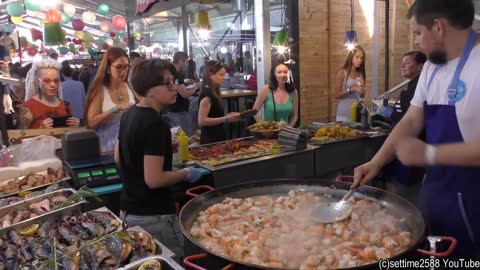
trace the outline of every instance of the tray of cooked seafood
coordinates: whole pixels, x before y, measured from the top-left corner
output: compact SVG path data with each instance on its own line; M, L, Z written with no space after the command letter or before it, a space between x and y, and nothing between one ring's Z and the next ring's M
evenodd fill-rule
M123 229L122 225L115 216L108 210L97 209L83 214L69 214L41 222L36 222L4 232L0 238L0 248L3 252L3 256L0 256L0 269L55 269L59 266L66 269L115 269L146 257L159 254L163 251L152 236L140 228Z
M76 190L72 189L61 189L28 199L0 208L0 233L5 230L12 228L12 226L22 226L28 222L41 218L50 218L55 215L63 212L67 209L78 208L84 203L87 202L81 197L76 195Z
M150 256L134 262L128 264L117 270L181 270L185 269L173 260L173 259L159 255L153 255L155 256Z
M203 145L195 147L189 149L190 158L198 165L210 169L218 166L243 160L265 156L281 152L280 151L280 146L276 140L259 140L249 137L247 138L237 139L216 143Z
M68 188L70 187L66 184L62 184L63 182L61 183L55 183L43 189L41 189L33 191L26 191L19 193L19 194L6 197L0 198L0 208L2 208L9 205L23 201L23 200L32 198L64 188Z
M327 125L320 128L316 130L312 137L310 138L309 143L316 145L324 145L334 143L347 141L366 138L368 135L367 133L357 130L347 126L340 125L339 123L335 125Z
M31 173L25 176L11 179L0 182L0 198L11 196L18 196L27 191L37 190L43 188L45 188L54 183L58 183L62 181L68 180L71 178L66 175L63 168L53 169L55 168L49 168L46 170L41 172L35 173Z

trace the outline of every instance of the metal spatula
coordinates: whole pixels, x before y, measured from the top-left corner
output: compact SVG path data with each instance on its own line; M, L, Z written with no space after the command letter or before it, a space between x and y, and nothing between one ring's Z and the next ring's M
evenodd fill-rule
M356 189L352 189L339 201L315 207L311 212L311 216L313 220L319 223L333 223L338 222L347 218L351 215L352 207L346 201L352 196Z

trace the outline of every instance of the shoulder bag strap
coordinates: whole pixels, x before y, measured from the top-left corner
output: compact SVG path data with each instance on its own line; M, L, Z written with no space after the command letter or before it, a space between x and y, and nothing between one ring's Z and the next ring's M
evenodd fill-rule
M274 111L274 121L277 121L276 107L276 103L275 101L273 89L271 89L272 99Z

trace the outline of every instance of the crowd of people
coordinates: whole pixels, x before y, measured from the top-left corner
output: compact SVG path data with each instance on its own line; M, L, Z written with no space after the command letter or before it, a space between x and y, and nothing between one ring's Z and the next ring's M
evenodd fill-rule
M16 63L9 68L11 77L18 79L21 83L9 85L7 90L12 101L12 113L8 117L8 129L16 129L71 127L83 126L95 130L99 138L102 152L112 152L119 133L119 125L122 115L133 105L139 102L140 97L135 92L131 83L131 71L136 62L143 58L136 51L128 54L121 48L110 48L104 55L98 66L84 65L79 68L71 65L68 59L59 64L57 54L51 54L47 59L22 66ZM240 112L226 112L219 88L224 84L228 67L221 62L204 57L205 63L201 68L201 79L192 70L192 61L186 53L179 51L174 54L171 62L175 69L172 72L177 101L163 108L162 115L171 127L180 127L189 136L199 135L200 143L211 143L227 139L229 124L240 121ZM281 61L272 66L270 81L259 93L253 108L263 112L256 117L256 121L267 120L284 121L294 126L298 120L298 94L293 84L288 82L289 67Z

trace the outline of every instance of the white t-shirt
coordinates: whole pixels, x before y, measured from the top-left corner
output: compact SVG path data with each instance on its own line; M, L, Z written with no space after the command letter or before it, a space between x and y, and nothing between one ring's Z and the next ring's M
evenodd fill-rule
M460 75L459 86L455 104L458 123L465 142L480 138L480 101L480 44L477 44L472 50L468 59ZM448 87L452 80L459 58L451 60L445 65L441 66L428 89L428 84L436 66L428 60L425 64L421 73L411 105L422 108L425 100L430 105L448 105Z

